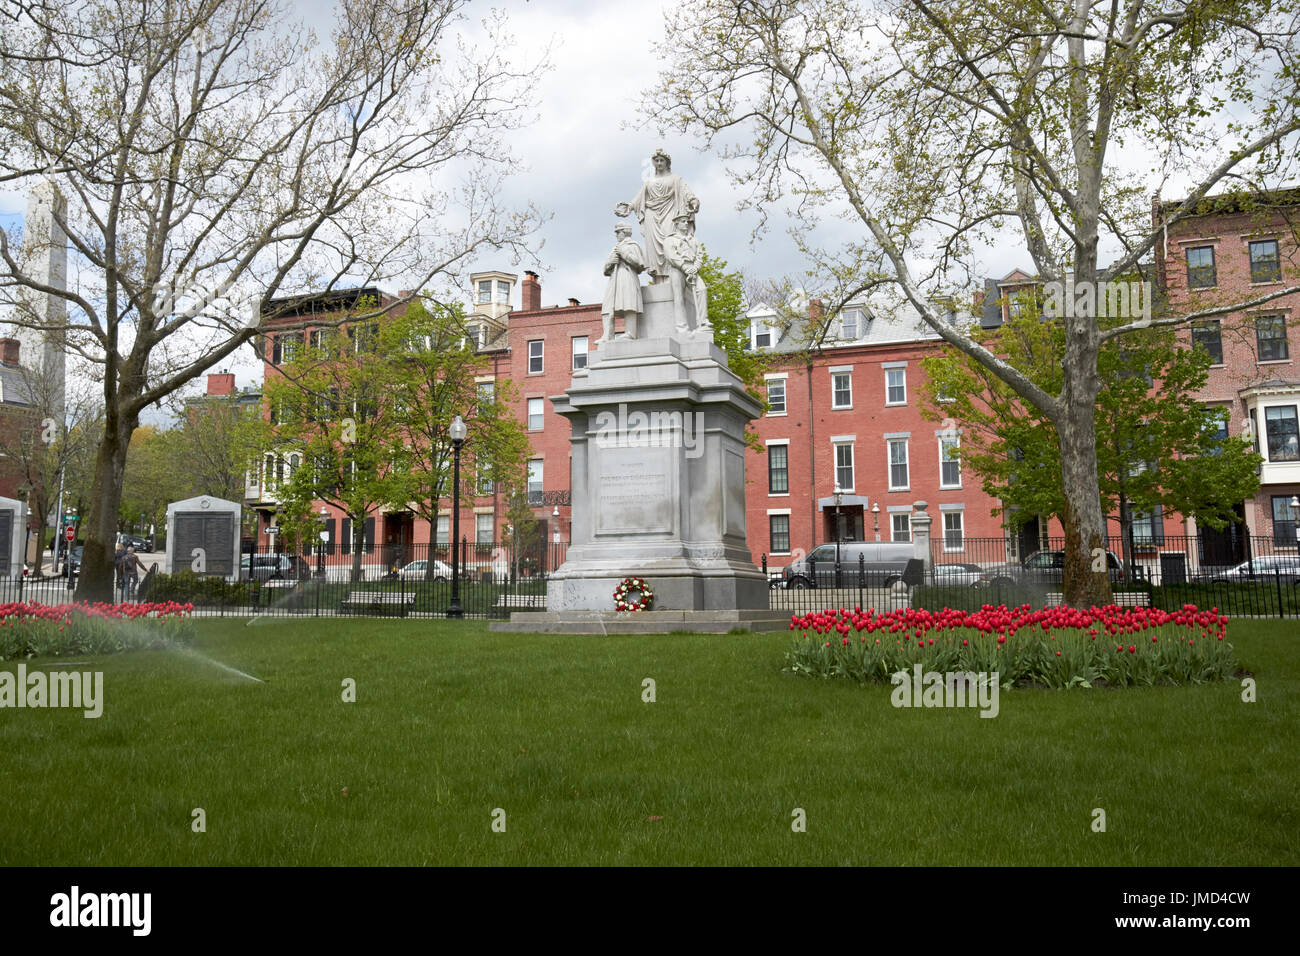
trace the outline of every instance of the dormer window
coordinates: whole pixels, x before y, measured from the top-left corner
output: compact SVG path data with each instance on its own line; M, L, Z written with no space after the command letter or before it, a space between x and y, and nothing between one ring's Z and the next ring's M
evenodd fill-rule
M492 301L492 296L493 284L491 280L483 280L478 283L478 303L483 304L490 304Z
M841 313L841 338L848 340L856 339L861 334L862 322L862 313L856 309L848 309Z

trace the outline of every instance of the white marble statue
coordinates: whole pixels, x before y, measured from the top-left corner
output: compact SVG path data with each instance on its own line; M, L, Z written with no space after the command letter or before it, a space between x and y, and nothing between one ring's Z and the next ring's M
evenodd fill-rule
M694 236L693 218L688 215L680 215L674 220L675 232L665 240L664 252L668 265L675 312L675 327L678 332L711 330L707 312L707 288L699 275L703 254L702 246Z
M614 317L623 316L626 337L630 339L638 338L637 319L644 309L639 275L645 268L644 254L640 246L631 236L631 227L626 223L618 223L615 228L616 242L605 263L603 273L609 277L602 306L603 334L596 345L614 340Z
M652 157L656 174L645 181L633 202L620 202L615 207L615 214L623 218L634 211L641 224L645 242L646 266L656 281L661 281L669 275L664 250L665 243L673 233L673 221L679 215L696 213L699 208L699 201L681 177L671 172L671 158L660 148Z

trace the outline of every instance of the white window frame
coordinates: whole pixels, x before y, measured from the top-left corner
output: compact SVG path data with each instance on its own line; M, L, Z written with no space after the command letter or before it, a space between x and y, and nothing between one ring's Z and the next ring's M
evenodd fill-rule
M544 374L544 340L528 340L528 359L527 374ZM536 355L534 355L533 345L537 345ZM536 360L538 368L534 369L533 365Z
M961 477L960 436L956 433L937 436L939 451L939 476L940 488L947 489L958 489L962 488ZM955 464L957 469L957 479L955 483L945 483L944 466ZM958 450L958 456L954 459L945 458L945 448L946 444Z
M767 393L767 400L771 405L771 390L774 385L779 385L781 392L781 405L779 411L770 407L766 414L767 417L785 417L788 413L788 375L784 374L765 376L765 385Z
M842 493L853 493L855 489L856 473L855 462L854 441L833 441L833 475L835 484ZM840 448L848 448L848 468L851 481L847 487L840 480Z
M910 465L909 438L888 438L887 446L888 487L890 491L905 491L910 490ZM902 465L906 470L907 483L902 485L894 485L894 469L895 465ZM900 463L894 461L893 447L897 443L901 443L903 450L903 459Z
M766 321L755 317L750 322L750 342L751 350L770 349L775 345L775 336L774 331ZM767 336L768 340L766 344L759 344L758 338L762 335Z
M906 367L885 365L885 383L886 391L885 402L886 406L906 406L907 400ZM893 387L902 387L902 400L891 400L890 393ZM901 386L892 386L890 380L892 373L898 373L901 377Z
M767 513L769 519L768 524L770 554L788 555L792 553L792 535L790 519L791 515L790 509L769 509ZM786 520L786 526L787 548L783 551L776 550L772 541L772 519L778 517L784 517Z
M831 410L851 410L853 406L852 379L852 372L848 369L831 370ZM837 387L836 381L839 376L844 376L848 383L848 399L846 404L837 404L837 394L840 390Z
M854 308L842 310L840 318L840 338L847 341L856 340L861 335L862 317L862 312Z
M964 510L958 509L940 511L943 521L942 529L943 541L943 549L945 553L951 553L964 552L965 535L964 528ZM961 535L961 544L956 547L950 546L948 521L950 517L955 515L958 519L956 532Z
M544 458L529 459L526 491L530 496L534 490L540 494L544 489ZM534 475L537 480L534 482Z
M495 543L494 537L495 533L494 517L492 513L475 513L475 544L488 544ZM482 525L483 519L487 519L489 532L488 539L484 541L482 535Z
M544 426L545 411L543 398L529 398L527 401L527 427L529 431L542 431ZM534 426L534 417L538 422Z
M908 543L911 541L910 524L910 512L894 512L890 514L890 540L894 542ZM898 537L900 519L901 520L905 537Z
M439 514L435 530L435 545L446 546L450 544L450 514Z
M578 370L585 369L588 367L589 345L589 336L575 336L571 338L572 370ZM579 351L578 343L581 342L581 350Z

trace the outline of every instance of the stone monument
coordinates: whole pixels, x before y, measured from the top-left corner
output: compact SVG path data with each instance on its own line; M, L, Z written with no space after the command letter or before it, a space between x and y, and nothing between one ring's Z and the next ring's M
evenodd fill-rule
M5 497L0 497L0 580L9 579L19 580L23 577L24 558L28 526L28 508L25 502Z
M606 332L585 369L575 371L570 388L550 401L571 426L572 536L566 560L548 579L547 612L516 612L508 624L493 624L493 630L611 633L680 630L779 629L788 627L789 615L770 611L768 582L752 561L746 539L744 428L762 410L728 366L726 354L713 342L693 225L700 204L661 151L655 154L656 175L644 184L635 201L615 206L618 217L637 212L646 244L641 260L653 281L638 288L641 313L627 313L635 297L609 283ZM616 611L614 590L627 577L642 577L655 594L649 611ZM605 271L637 282L636 252L618 253L630 240L623 226ZM612 315L623 314L626 336L612 340ZM620 309L609 308L615 294Z
M200 496L169 504L167 511L167 544L164 563L165 571L170 574L191 570L200 575L221 576L232 582L238 580L240 572L240 530L242 507L239 503L208 496Z

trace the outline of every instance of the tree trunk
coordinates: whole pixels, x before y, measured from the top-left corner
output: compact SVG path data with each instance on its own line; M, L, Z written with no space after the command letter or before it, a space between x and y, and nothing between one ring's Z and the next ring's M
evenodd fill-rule
M88 514L83 518L85 539L76 595L78 601L114 601L114 545L123 488L123 479L130 439L138 423L137 418L121 419L116 409L109 407L104 432L97 450L95 472Z
M365 512L359 516L351 515L353 531L353 555L351 575L351 583L359 583L362 579L361 563L365 537L364 530Z
M1104 606L1113 603L1106 557L1107 535L1096 470L1095 393L1088 395L1087 388L1071 392L1067 388L1063 423L1058 427L1062 470L1062 488L1065 501L1064 593L1066 604L1076 607ZM1072 360L1067 347L1067 362Z

